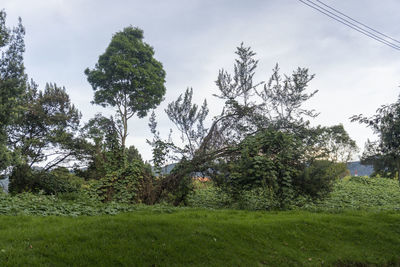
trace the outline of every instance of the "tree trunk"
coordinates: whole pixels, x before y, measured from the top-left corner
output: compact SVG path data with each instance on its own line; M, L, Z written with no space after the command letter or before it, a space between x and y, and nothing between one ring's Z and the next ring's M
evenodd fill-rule
M399 184L400 186L400 159L397 159L396 163L397 167L397 176Z
M121 143L123 154L125 154L126 139L128 134L128 128L126 115L125 113L123 119L122 117L123 125L123 135L121 137Z

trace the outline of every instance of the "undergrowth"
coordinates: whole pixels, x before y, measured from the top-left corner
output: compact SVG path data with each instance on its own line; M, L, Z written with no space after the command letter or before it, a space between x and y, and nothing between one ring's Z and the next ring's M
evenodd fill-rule
M27 193L23 193L15 195L14 196L0 193L0 215L24 215L47 216L53 215L58 216L72 216L72 217L84 215L88 216L103 215L112 215L124 212L127 212L150 209L156 212L169 212L177 208L165 205L155 205L153 206L124 204L113 202L104 203L82 196L69 200L69 195L63 195L59 196Z
M344 179L340 180L336 183L332 192L327 199L314 204L306 204L305 208L312 210L330 211L341 210L400 210L400 189L398 181L394 179L384 178L356 177L347 177Z
M325 198L321 200L314 200L300 196L293 199L287 209L303 209L311 211L327 211L332 212L346 210L400 210L400 188L397 180L385 178L355 177L346 177L335 182L332 192ZM272 210L279 209L278 204L274 197L270 192L261 189L243 190L239 196L239 198L234 200L231 196L222 190L216 187L210 182L203 183L195 181L195 190L188 196L188 205L194 207L212 208L216 209L221 208L227 208L251 210Z

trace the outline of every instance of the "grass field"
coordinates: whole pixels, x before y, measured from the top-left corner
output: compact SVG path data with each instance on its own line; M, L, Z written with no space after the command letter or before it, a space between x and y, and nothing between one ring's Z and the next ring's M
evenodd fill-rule
M114 215L68 217L8 216L0 215L0 266L234 266L300 266L305 265L318 266L322 265L335 266L387 266L400 265L400 213L392 212L312 213L305 211L277 212L256 212L232 210L208 210L181 208L177 209L161 209L155 210L150 208L139 211Z

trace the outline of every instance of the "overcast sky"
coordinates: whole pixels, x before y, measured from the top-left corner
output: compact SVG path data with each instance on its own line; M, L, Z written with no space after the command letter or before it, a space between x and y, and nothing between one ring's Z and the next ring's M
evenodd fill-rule
M362 150L367 138L373 138L372 132L361 125L350 123L349 117L356 114L372 115L380 105L395 102L399 94L400 76L400 52L358 33L304 5L297 0L179 0L140 1L103 0L1 0L0 8L4 8L8 16L7 21L8 26L16 25L19 15L26 29L26 43L25 64L29 77L34 79L42 89L47 81L67 88L73 102L82 113L84 122L98 112L111 115L113 110L91 105L93 91L83 72L86 67L93 67L110 42L112 34L130 25L144 29L145 41L154 47L156 59L162 62L167 75L165 100L156 111L161 133L166 136L171 125L163 111L166 106L188 87L193 87L195 99L199 102L206 97L210 105L210 115L215 115L220 111L220 107L211 95L216 92L215 82L219 68L231 69L235 57L234 52L241 42L253 48L259 61L257 80L267 80L275 64L279 63L282 71L289 74L298 67L305 67L317 75L310 85L310 90L320 90L307 105L322 113L313 123L327 126L341 123ZM400 1L396 0L325 0L324 2L368 25L395 38L400 40ZM151 149L146 143L146 139L152 139L147 125L148 118L142 119L132 118L129 123L128 145L134 144L146 160L151 159Z

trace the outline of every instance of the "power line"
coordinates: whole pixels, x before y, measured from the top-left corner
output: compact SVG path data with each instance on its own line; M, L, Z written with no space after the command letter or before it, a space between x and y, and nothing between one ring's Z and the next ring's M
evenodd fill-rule
M313 2L309 0L305 0L308 2L312 4L313 5L311 5L307 3L302 0L299 1L314 9L345 25L369 37L387 45L395 49L400 50L400 46L397 45L380 37L373 33L368 31L349 21L335 14L328 10Z
M346 26L351 28L367 36L392 48L400 51L400 46L397 45L389 41L384 39L369 31L364 29L353 23L339 16L332 12L313 2L309 0L299 0L299 1L308 6L329 17L345 25ZM308 3L304 1L308 1L310 3Z
M316 4L309 0L305 0L311 3L313 4L311 5L309 4L303 1L304 0L299 0L299 1L308 6L331 18L355 30L373 39L391 47L397 50L400 50L400 46L399 46L388 41L366 30L361 28L353 23L350 22L345 19L344 19Z
M361 22L354 19L347 15L332 7L326 4L321 1L317 0L314 0L320 3L326 7L349 19L352 21L357 23L368 29L373 31L374 32L379 34L391 40L400 44L400 41L397 40L387 35L372 28L362 23Z

